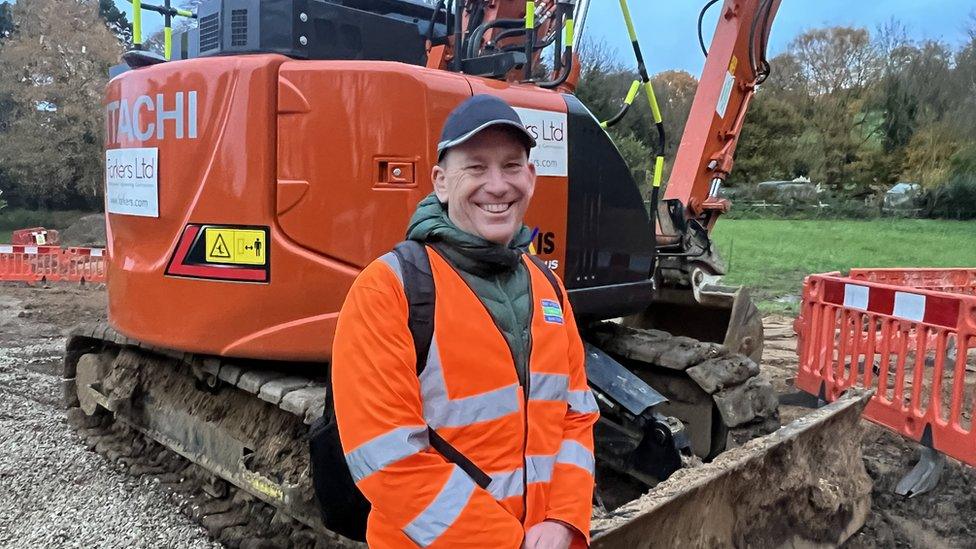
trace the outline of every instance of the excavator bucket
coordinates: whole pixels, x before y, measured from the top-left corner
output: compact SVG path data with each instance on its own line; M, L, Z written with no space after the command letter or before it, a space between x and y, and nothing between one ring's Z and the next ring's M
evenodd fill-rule
M681 470L640 498L628 503L593 522L592 548L695 547L824 547L841 545L864 524L870 508L871 481L864 468L861 451L860 415L874 391L852 390L836 401L788 424L775 432L724 453L709 464Z
M763 337L762 316L752 300L747 288L722 284L721 276L708 274L696 268L693 274L691 291L685 288L662 287L656 292L653 304L641 313L625 319L625 324L637 328L664 330L672 334L690 337L705 342L718 343L737 353L750 357L755 363L760 363L763 349Z

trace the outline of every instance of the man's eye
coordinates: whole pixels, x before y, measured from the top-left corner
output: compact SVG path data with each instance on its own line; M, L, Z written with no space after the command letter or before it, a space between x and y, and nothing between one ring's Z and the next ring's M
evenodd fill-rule
M487 168L483 165L477 164L473 165L469 165L466 169L469 171L476 172L482 172Z
M507 164L506 165L506 169L513 170L522 168L522 164L517 162L511 162Z

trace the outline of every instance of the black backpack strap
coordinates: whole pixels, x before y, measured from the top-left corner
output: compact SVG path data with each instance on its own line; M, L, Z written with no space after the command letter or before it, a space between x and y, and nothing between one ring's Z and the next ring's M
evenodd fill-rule
M404 290L408 304L408 324L414 343L416 355L416 370L419 377L425 367L433 335L435 300L434 282L427 250L425 246L417 241L407 240L396 245L393 250L399 262Z
M564 295L562 289L556 276L553 272L538 256L530 254L526 254L535 266L540 269L554 289L561 307L565 310Z
M403 287L408 303L408 326L414 342L416 357L416 370L418 377L423 372L433 337L434 323L435 288L427 249L422 243L408 240L395 245L393 251L399 263ZM428 426L428 436L431 447L451 462L457 465L463 470L482 488L487 488L492 478L432 429Z

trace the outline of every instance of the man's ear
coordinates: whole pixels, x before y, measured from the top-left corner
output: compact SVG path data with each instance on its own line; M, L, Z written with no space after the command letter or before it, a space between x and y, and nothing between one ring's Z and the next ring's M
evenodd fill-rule
M435 164L432 169L431 175L434 191L439 201L443 203L446 203L448 199L448 187L446 173L443 167L437 164Z

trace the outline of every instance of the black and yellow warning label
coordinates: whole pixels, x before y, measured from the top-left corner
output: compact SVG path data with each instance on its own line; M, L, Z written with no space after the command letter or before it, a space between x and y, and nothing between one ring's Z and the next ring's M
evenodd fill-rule
M258 229L244 229L205 227L205 260L209 263L218 263L240 265L267 265L267 250L266 231Z

